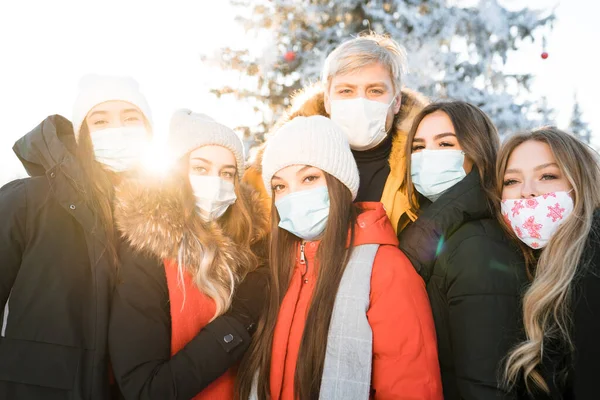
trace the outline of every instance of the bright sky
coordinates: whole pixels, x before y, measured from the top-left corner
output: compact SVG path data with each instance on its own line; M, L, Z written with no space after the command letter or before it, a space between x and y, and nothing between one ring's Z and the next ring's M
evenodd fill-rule
M86 73L131 75L138 80L153 109L156 134L165 136L171 112L182 107L205 113L230 126L256 118L247 112L241 112L232 100L217 100L207 91L215 82L225 78L201 63L200 56L227 45L238 45L249 38L236 24L228 0L175 0L160 2L126 0L114 1L63 0L45 1L18 0L0 2L0 106L2 118L2 131L0 135L0 185L24 173L11 149L13 143L49 115L57 113L69 118L79 78ZM576 89L586 119L590 122L600 145L600 115L593 106L599 104L595 97L600 91L596 50L600 32L597 16L600 11L600 3L583 0L568 0L557 6L555 30L548 37L548 51L550 56L546 61L540 58L541 44L527 45L509 60L508 69L532 73L537 76L534 88L541 95L546 95L551 105L558 110L558 125L565 128L571 113L573 93ZM552 8L558 3L548 0L502 0L505 4L516 7Z

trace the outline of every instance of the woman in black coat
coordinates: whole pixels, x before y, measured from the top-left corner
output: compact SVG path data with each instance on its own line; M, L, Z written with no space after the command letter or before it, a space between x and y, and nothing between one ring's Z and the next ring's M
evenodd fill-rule
M0 190L0 304L3 310L0 343L0 399L107 399L110 395L107 338L110 301L116 278L117 248L111 209L113 186L121 172L136 161L141 149L151 134L149 108L135 81L129 78L90 76L82 80L80 92L74 106L73 123L57 115L49 117L15 144L14 150L31 177L11 182Z
M115 220L124 241L120 251L121 267L111 313L109 346L112 364L119 387L126 399L234 399L235 368L230 368L240 359L249 345L265 299L268 294L267 269L263 267L269 229L267 212L263 202L253 190L240 182L244 161L242 143L234 131L204 115L181 109L172 118L170 136L170 151L177 159L176 167L160 180L152 176L136 175L124 180L117 188L115 211Z
M494 198L494 165L499 144L497 131L487 116L479 109L467 103L455 101L430 104L416 118L407 140L407 187L414 211L420 216L399 235L400 247L407 255L426 283L431 303L438 339L438 351L445 399L487 399L510 398L510 394L501 388L501 362L511 347L518 341L520 328L519 316L520 296L526 277L522 256L518 250L505 235L495 217Z
M532 132L513 136L503 146L499 155L498 170L498 193L502 198L502 220L511 236L521 245L528 262L529 272L533 279L523 299L523 318L526 337L509 355L506 370L508 383L522 385L523 398L579 400L598 399L600 395L598 386L600 351L600 170L596 154L572 135L554 128L543 128Z

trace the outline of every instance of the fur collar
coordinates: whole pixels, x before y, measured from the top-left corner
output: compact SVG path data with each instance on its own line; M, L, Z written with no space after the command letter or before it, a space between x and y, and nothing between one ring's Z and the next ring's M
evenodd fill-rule
M196 213L186 217L182 185L173 178L161 179L140 175L134 178L124 180L116 189L114 217L116 225L122 237L135 249L155 256L161 259L183 259L186 266L197 266L207 262L211 262L213 272L218 274L221 266L225 263L231 268L238 281L244 278L246 272L254 269L256 265L243 265L247 260L252 259L250 248L236 243L223 230L218 223L213 221L206 223ZM252 233L252 244L258 245L264 242L269 230L267 213L258 195L248 185L241 183L242 195L250 199L254 229Z

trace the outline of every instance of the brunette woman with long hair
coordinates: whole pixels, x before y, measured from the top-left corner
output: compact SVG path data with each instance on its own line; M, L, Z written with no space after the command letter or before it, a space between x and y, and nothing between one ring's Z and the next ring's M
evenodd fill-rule
M381 203L353 203L359 184L358 170L344 133L330 120L321 116L295 118L282 126L268 142L262 163L263 179L273 198L270 255L269 260L272 284L267 314L259 327L252 346L241 365L238 377L239 398L280 399L379 399L402 398L441 399L441 388L433 324L424 285L405 256L398 250L395 232Z
M14 150L31 177L9 183L0 190L0 300L2 310L0 344L0 399L109 399L111 389L108 364L107 337L110 301L116 280L117 262L117 243L112 214L113 189L120 176L139 161L141 152L151 135L150 110L135 81L130 78L98 76L88 76L81 80L79 93L74 105L72 124L59 115L49 117L15 144Z
M170 149L177 160L175 169L162 178L141 173L123 181L117 188L115 211L116 224L124 240L119 252L121 263L119 281L113 303L110 327L110 355L116 378L125 399L231 399L234 395L235 365L249 345L268 292L266 268L259 268L264 262L268 233L268 215L258 195L239 181L244 167L243 145L235 132L205 115L179 110L172 118L170 133Z
M426 283L434 318L438 341L438 350L445 400L478 399L509 399L512 395L502 385L502 361L508 351L520 338L521 325L519 321L521 292L527 280L522 256L518 248L507 238L496 219L495 162L499 145L499 137L495 127L486 114L474 105L459 100L429 104L417 116L407 138L407 191L417 220L406 228L399 236L400 245Z
M523 316L526 338L508 356L506 367L507 382L511 385L524 384L524 398L541 399L598 399L598 361L600 357L600 213L600 170L597 154L573 136L552 126L509 137L500 150L497 167L497 192L502 198L502 222L509 233L521 246L528 262L528 271L532 279L523 301Z

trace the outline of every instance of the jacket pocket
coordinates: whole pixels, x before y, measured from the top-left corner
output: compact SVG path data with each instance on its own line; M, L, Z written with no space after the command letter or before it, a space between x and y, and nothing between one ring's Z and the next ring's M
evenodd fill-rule
M5 381L28 385L33 385L65 390L72 390L78 373L79 362L82 351L78 348L40 342L20 340L3 337L0 341L0 381Z

